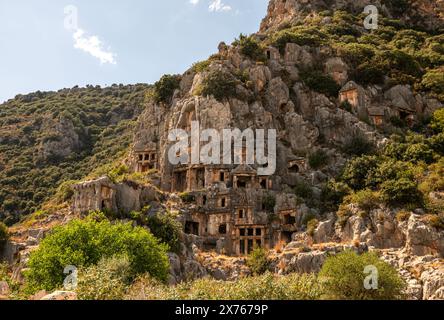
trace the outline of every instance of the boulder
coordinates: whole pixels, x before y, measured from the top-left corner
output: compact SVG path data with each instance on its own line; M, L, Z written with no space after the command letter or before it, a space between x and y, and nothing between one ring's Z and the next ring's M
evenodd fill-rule
M421 218L421 216L414 214L412 214L408 222L407 231L407 243L406 245L409 252L414 255L420 256L438 254L436 255L444 256L444 231L438 231L431 226L426 224Z

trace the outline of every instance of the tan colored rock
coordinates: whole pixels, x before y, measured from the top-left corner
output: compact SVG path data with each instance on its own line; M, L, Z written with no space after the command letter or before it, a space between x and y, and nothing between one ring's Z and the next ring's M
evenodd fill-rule
M287 43L284 56L284 60L285 64L290 65L298 64L299 65L305 66L309 66L313 64L313 59L310 53L304 48L294 43Z

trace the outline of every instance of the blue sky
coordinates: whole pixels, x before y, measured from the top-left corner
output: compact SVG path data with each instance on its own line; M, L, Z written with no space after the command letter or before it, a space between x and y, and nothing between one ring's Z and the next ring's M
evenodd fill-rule
M194 62L205 59L211 54L216 52L220 40L229 43L241 33L249 34L258 31L261 19L265 16L268 0L72 0L65 1L54 0L0 0L0 103L19 94L23 94L39 90L46 91L90 84L103 86L113 84L152 83L166 73L182 73Z

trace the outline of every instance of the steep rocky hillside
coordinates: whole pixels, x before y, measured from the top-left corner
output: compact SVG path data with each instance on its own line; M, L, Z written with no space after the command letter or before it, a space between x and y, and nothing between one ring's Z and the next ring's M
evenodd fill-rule
M444 107L444 46L442 1L383 0L374 2L380 9L379 27L375 30L365 30L363 8L370 1L320 0L272 0L259 32L249 36L241 35L232 44L220 43L217 53L198 63L181 75L165 75L144 93L145 86L138 87L133 96L136 107L144 100L140 114L134 110L125 120L138 115L127 154L108 153L98 149L100 156L89 156L69 169L69 179L78 179L108 160L112 163L86 181L67 183L64 194L65 207L11 228L11 240L5 244L4 256L14 267L13 280L25 285L31 284L32 294L40 289L53 290L61 287L63 266L68 263L79 267L84 277L77 291L80 298L155 298L177 296L173 289L152 282L150 277L114 279L119 285L100 297L89 289L103 284L113 273L99 271L126 265L132 276L154 269L149 275L170 285L204 277L237 281L233 286L258 286L255 281L291 281L295 291L286 296L316 299L330 296L322 280L334 263L348 257L344 264L344 278L362 277L361 263L377 264L397 292L384 296L386 287L360 297L381 298L444 299ZM198 121L202 129L277 129L277 170L270 176L258 174L259 164L174 164L167 158L171 144L167 136L174 129L191 130L194 121ZM122 136L101 125L104 132L92 143L88 129L75 134L76 117L59 114L54 121L37 131L31 161L37 167L53 162L52 170L59 170L75 150L100 148L118 138L127 141L129 130ZM178 291L190 291L189 297L220 296L221 292L212 292L212 280L177 286ZM147 229L163 244L149 248L141 244L134 248L125 242L135 233L138 239L150 239ZM169 269L137 256L144 249L142 257L152 254L168 257ZM93 239L99 231L99 239L113 239L113 246ZM262 278L246 277L270 271L275 275ZM111 220L116 231L124 230L122 239L108 227ZM300 292L303 287L316 287L312 295ZM237 287L235 297L252 297ZM67 225L50 232L54 223ZM357 265L356 274L351 275L349 265ZM306 279L292 274L314 273ZM136 256L117 258L123 252ZM44 140L46 129L53 133ZM351 298L337 293L334 298ZM132 222L123 228L121 220ZM106 122L114 117L106 113ZM121 143L118 150L124 150L126 145ZM12 172L10 180L19 175Z
M65 89L56 92L39 92L18 96L0 105L0 219L11 225L16 222L23 216L37 211L42 203L52 197L61 183L71 180L78 180L90 173L92 169L111 161L113 157L126 150L130 141L134 121L143 109L143 102L148 85L122 86L117 85L107 88L94 87Z

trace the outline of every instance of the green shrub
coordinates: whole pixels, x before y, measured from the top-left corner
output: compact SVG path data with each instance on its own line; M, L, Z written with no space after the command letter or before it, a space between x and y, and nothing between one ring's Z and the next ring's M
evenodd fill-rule
M318 169L328 164L329 159L328 155L325 151L320 149L313 153L309 155L309 164L312 169Z
M366 253L362 255L358 255L351 251L347 251L340 254L328 258L325 262L319 275L319 277L322 281L325 294L327 299L350 300L394 300L403 298L403 291L406 286L396 270L388 264L379 259L377 255L373 253ZM366 289L364 284L367 276L370 275L364 272L367 266L375 266L378 272L377 278L378 280L377 289Z
M396 159L387 159L379 163L377 167L372 169L368 174L366 182L366 185L370 187L377 187L383 183L390 180L398 180L402 178L413 181L414 179L413 167L410 163L399 161L394 160Z
M297 182L295 188L294 186L294 191L297 196L303 199L308 200L312 198L313 196L313 191L310 185L306 182L302 180L298 181Z
M240 47L240 50L242 54L256 61L265 61L266 59L264 52L260 45L258 41L256 40L251 36L246 36L242 34L240 34L239 38L235 40L233 44Z
M380 201L380 196L378 193L368 189L364 190L362 190L352 194L345 199L345 202L355 204L362 210L366 213L369 213L370 211L375 209L379 207Z
M214 96L217 100L222 102L225 99L231 98L236 96L236 80L232 74L228 72L220 71L211 71L203 80L201 86L196 92L198 95L209 96Z
M386 73L383 67L373 62L366 62L359 65L355 70L351 72L351 78L358 83L365 86L375 84L375 85L384 83Z
M55 195L55 198L58 203L63 203L69 201L73 197L74 193L73 186L76 182L77 181L68 181L64 182L58 187L57 192Z
M324 34L316 28L295 27L289 30L288 29L280 31L272 37L272 45L280 50L281 53L284 53L287 43L293 43L297 44L301 46L312 46L316 47L320 45L325 42L326 35Z
M114 257L101 259L98 264L85 268L80 269L78 272L78 279L76 291L80 300L122 300L131 282L131 265L128 257L125 256L121 257Z
M440 214L431 215L427 216L427 219L430 225L435 228L439 230L439 231L444 230L444 213L440 213Z
M161 79L154 84L154 89L152 95L155 101L155 102L159 103L163 102L164 103L169 103L173 95L175 90L179 88L180 84L180 77L177 75L163 75Z
M337 97L338 93L339 93L340 87L330 76L325 74L320 71L316 70L305 70L300 72L300 76L302 80L306 86L313 90L331 97Z
M314 236L316 228L319 226L319 221L316 219L311 219L307 224L307 234L310 236Z
M436 133L444 133L444 108L443 108L436 110L432 118L430 126L432 130Z
M168 212L169 213L158 213L154 215L150 216L146 218L146 225L150 230L153 235L162 242L168 245L170 250L173 252L179 252L180 248L180 235L182 231L182 225L178 222L176 217L172 214Z
M374 156L364 156L356 158L349 161L346 166L343 172L341 177L343 181L347 183L349 186L355 190L359 190L363 189L367 186L367 182L370 171L371 172L378 167L379 161L378 157Z
M194 72L201 73L207 71L209 67L211 64L211 60L205 60L203 61L197 62L193 64L192 69Z
M182 192L184 193L179 194L179 196L183 202L188 203L194 203L196 200L194 195L190 193L186 192Z
M411 216L411 213L407 211L400 211L396 214L396 218L398 222L403 222L408 221Z
M170 287L160 284L148 277L142 277L132 286L125 299L132 300L213 300L217 301L232 300L315 300L320 299L322 294L321 287L315 275L300 275L295 273L285 276L276 276L270 273L259 276L242 278L236 281L219 281L211 279L202 279L191 282L179 284L178 286Z
M270 267L270 261L268 256L268 252L263 248L259 247L255 247L252 252L248 255L246 264L250 269L254 276L255 275L261 275L268 271Z
M101 216L93 216L85 220L74 220L64 226L56 227L40 244L39 248L31 254L28 265L29 269L26 274L27 282L30 291L36 291L43 289L48 291L56 289L62 284L64 277L63 271L66 266L72 265L78 268L96 265L101 259L118 255L127 255L131 264L131 271L133 276L147 272L156 278L163 281L167 279L169 266L166 245L161 245L153 235L144 229L139 227L134 228L130 224L118 223L114 224L105 219Z
M336 211L338 206L343 202L344 197L346 197L351 191L350 187L346 184L342 182L338 182L334 180L330 180L322 189L321 196L321 203L323 207L323 212L330 211Z
M273 195L269 193L265 195L262 200L262 207L268 212L274 212L274 208L276 205L276 197Z
M349 63L355 66L357 66L363 63L371 60L375 53L374 51L374 47L370 45L357 43L349 43L347 44L342 44L338 47L339 55L345 59Z
M8 228L3 222L0 222L0 246L9 239L9 235Z
M354 156L360 156L362 155L374 153L375 149L375 147L373 143L369 141L366 137L360 134L352 135L352 136L346 140L343 146L343 152L349 155Z
M382 198L387 204L396 205L412 205L423 206L423 198L421 193L418 189L417 183L409 179L406 178L402 178L398 180L389 180L382 183L381 188L381 192Z

